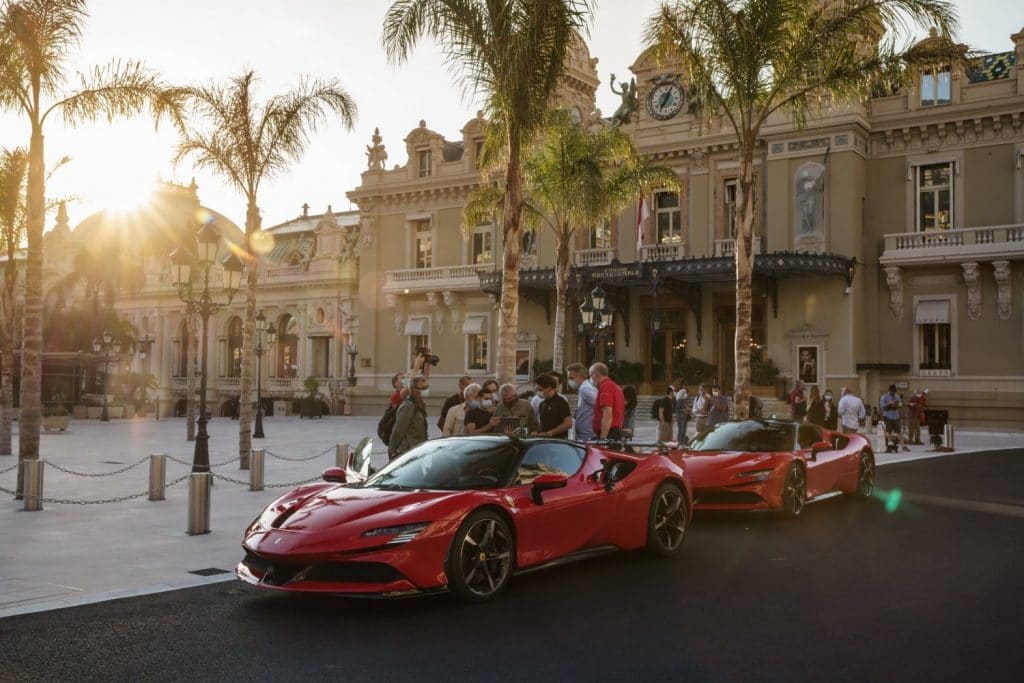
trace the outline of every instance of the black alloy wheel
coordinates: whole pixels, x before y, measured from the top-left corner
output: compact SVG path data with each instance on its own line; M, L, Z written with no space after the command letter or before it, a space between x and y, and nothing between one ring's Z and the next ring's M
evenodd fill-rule
M857 489L855 495L857 499L864 500L869 499L873 493L875 482L875 466L872 452L865 450L860 453L857 485Z
M675 484L666 481L657 488L651 502L649 516L647 550L652 554L665 557L673 555L682 547L687 528L688 510L684 492Z
M480 602L488 600L499 594L509 582L514 565L514 541L507 522L498 513L488 510L481 510L469 515L456 534L450 551L446 569L450 591L461 600L469 602Z
M787 517L796 518L801 514L806 503L806 476L802 467L793 462L787 472L782 488L782 511Z

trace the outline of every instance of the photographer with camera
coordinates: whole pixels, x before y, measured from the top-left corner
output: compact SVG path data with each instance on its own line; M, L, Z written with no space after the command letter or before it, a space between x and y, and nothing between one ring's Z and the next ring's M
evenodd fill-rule
M896 385L890 385L887 392L880 397L879 404L882 410L887 446L894 442L904 451L911 450L905 444L902 432L901 415L902 400L896 392Z

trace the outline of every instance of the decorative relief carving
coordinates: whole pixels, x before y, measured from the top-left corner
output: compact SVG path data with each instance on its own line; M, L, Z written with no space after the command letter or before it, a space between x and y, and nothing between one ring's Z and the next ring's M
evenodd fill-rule
M689 153L694 165L694 173L702 173L707 172L707 154L704 148L700 147L690 149Z
M997 284L997 309L998 315L1001 320L1006 320L1010 318L1012 308L1011 287L1011 266L1008 260L992 261L995 279Z
M981 306L982 298L980 284L980 275L979 264L976 262L962 262L961 266L963 270L964 280L967 286L967 311L969 320L978 320L981 314Z
M359 231L360 233L360 243L362 246L369 247L373 246L375 237L375 220L369 213L361 215Z
M404 311L404 303L400 297L396 294L385 294L385 300L386 306L392 310L394 314L394 319L396 332L399 336L403 333Z
M886 275L886 282L890 292L890 308L893 318L898 321L902 319L903 315L903 283L902 270L898 267L893 266L884 268Z
M825 251L825 199L824 194L825 166L816 162L806 162L795 173L794 184L794 202L796 209L794 217L794 245L796 249L814 252Z
M451 291L446 291L442 293L444 305L450 312L451 324L452 331L457 333L459 330L459 324L461 317L462 306L456 293Z
M437 332L443 332L444 328L444 312L443 299L439 293L431 291L426 293L426 297L428 305L434 312L434 321Z

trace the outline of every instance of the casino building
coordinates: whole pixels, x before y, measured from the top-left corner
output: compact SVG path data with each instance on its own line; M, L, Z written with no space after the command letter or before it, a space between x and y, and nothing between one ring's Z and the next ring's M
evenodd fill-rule
M756 391L773 396L798 379L822 387L851 386L872 405L891 382L905 389L928 388L930 406L947 408L956 424L1019 425L1024 392L1024 30L1011 36L1011 50L978 58L969 69L939 69L910 75L899 90L853 104L830 103L801 130L782 115L765 129L756 164L759 233L756 238L752 348L780 371L778 379ZM264 395L283 400L301 395L303 378L318 376L325 403L359 413L378 414L394 373L408 366L415 347L428 345L442 359L430 378L436 396L445 397L463 374L494 376L502 237L498 221L462 230L461 211L468 195L482 183L477 163L485 122L477 115L450 140L421 121L398 144L374 131L361 184L346 194L358 210L309 214L264 230L259 306L281 335L262 363ZM643 393L661 393L667 383L704 362L725 388L733 382L734 296L733 254L737 165L734 138L722 119L702 120L692 113L678 70L643 53L632 66L638 105L622 125L642 154L677 171L682 189L645 198L649 212L638 244L637 206L579 233L572 253L566 355L569 360L605 360ZM117 300L118 311L155 339L149 358L168 412L184 393L193 344L163 260L148 262L145 289ZM554 237L542 228L524 239L516 378L524 383L553 356ZM241 296L210 323L211 401L225 403L237 394L243 300ZM593 103L600 83L596 62L582 42L572 54L558 102L589 126L611 125ZM611 326L596 330L582 324L578 307L599 285L612 312ZM74 231L61 228L48 238L46 258L54 274L68 261L61 247L100 218L90 217ZM167 186L183 217L201 208L194 187ZM238 242L240 230L218 215L224 237Z

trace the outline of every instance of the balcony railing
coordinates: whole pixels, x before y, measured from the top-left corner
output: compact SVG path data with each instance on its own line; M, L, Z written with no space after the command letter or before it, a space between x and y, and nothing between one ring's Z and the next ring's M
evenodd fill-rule
M587 266L606 265L611 263L612 259L616 254L616 250L611 248L598 248L592 249L577 250L575 253L575 262L577 266Z
M686 255L686 243L680 243L678 244L668 244L642 245L641 248L640 260L647 262L656 261L671 261L684 259Z
M477 274L478 270L490 271L494 270L494 264L490 262L474 264L431 268L396 270L386 272L384 291L401 291L407 289L425 290L437 287L442 287L446 289L478 288L479 282Z
M990 256L999 258L1024 255L1024 224L988 226L889 234L884 236L885 247L880 263L887 263L947 261L954 257L958 260L966 261L974 258Z
M272 377L264 380L262 391L266 394L285 394L296 391L303 390L302 381L298 378L280 378Z
M735 253L735 239L718 239L714 241L714 257L732 257ZM761 254L760 238L755 238L752 242L752 250L754 254Z

